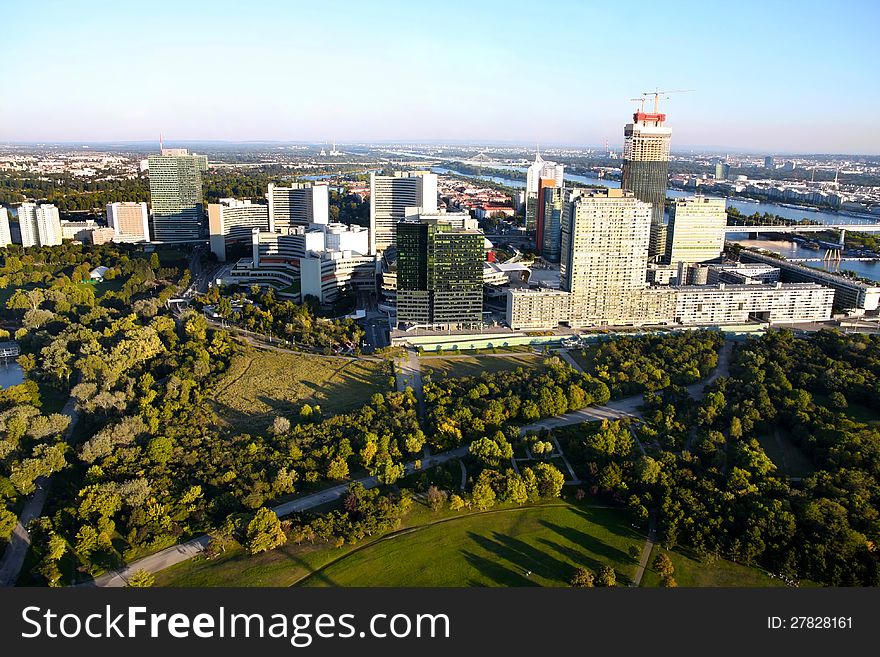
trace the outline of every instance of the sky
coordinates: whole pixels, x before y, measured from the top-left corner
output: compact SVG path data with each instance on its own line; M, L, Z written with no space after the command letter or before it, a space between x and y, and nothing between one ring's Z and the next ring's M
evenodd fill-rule
M880 153L880 136L875 115L880 105L880 83L875 40L880 14L879 0L741 0L737 2L619 1L372 0L350 1L190 0L134 2L0 0L4 36L0 42L0 141L136 141L157 139L160 131L168 141L205 140L339 142L390 141L507 142L621 147L623 127L638 104L629 100L653 89L690 89L660 100L673 132L673 150L720 148L765 153Z

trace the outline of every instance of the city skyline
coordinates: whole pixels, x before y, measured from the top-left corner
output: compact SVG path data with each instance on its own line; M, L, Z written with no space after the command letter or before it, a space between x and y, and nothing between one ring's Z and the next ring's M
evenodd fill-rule
M26 47L33 7L6 7L9 36L0 47L6 65L0 75L6 88L25 88L38 70L51 71L55 102L7 104L0 109L0 142L50 142L152 141L161 131L168 141L368 142L485 142L620 145L620 126L638 104L627 100L656 87L695 89L660 102L675 133L673 150L726 147L751 152L877 154L880 150L880 136L871 131L871 115L863 110L880 99L870 62L859 53L880 13L874 3L852 0L844 8L809 2L791 8L745 2L719 20L684 3L670 3L661 10L637 4L618 8L561 2L551 44L555 70L564 83L552 103L526 90L545 75L545 62L534 54L534 23L525 19L531 7L524 3L446 3L441 7L414 7L398 2L381 3L366 14L360 4L341 1L332 10L265 1L248 13L228 3L124 7L105 3L44 3L40 18L41 49ZM149 37L132 43L131 26Z

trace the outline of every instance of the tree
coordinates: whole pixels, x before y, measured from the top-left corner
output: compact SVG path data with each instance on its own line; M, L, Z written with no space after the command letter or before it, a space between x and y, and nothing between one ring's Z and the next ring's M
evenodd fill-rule
M130 576L128 580L128 587L138 587L143 588L152 587L155 582L155 576L150 572L143 569L139 569Z
M594 575L588 570L579 566L570 580L570 585L573 587L594 587Z
M485 510L490 508L495 505L496 499L496 494L490 482L488 474L490 471L484 470L480 475L472 490L471 497L471 502L474 508L481 510Z
M848 407L848 402L846 398L842 392L838 391L833 391L835 392L830 393L829 398L830 403L833 408L844 410Z
M676 581L672 575L662 577L661 582L661 586L664 587L673 588L678 586Z
M270 434L277 436L283 435L290 431L291 423L286 417L279 416L274 418L273 422L269 429Z
M446 503L448 495L444 490L440 489L436 486L433 485L428 488L426 495L426 501L431 510L436 512L442 509Z
M18 517L12 512L4 508L0 508L0 539L5 540L10 538L18 522Z
M674 566L669 556L665 553L662 552L657 555L653 561L653 569L662 577L668 577L673 575L674 571Z
M285 543L287 538L282 529L281 523L277 515L270 509L263 507L258 509L253 518L247 526L246 539L245 545L251 554L255 554L273 549Z
M466 500L457 494L453 493L450 497L449 502L450 510L454 511L458 511L466 508L467 504Z
M603 565L599 570L596 578L596 582L599 586L606 587L614 587L617 583L615 570L611 566Z
M160 265L160 261L158 255L155 251L151 254L149 263L151 268L155 270L159 269Z
M540 497L551 498L559 497L565 480L564 475L552 463L537 463L532 469L537 480L537 489Z

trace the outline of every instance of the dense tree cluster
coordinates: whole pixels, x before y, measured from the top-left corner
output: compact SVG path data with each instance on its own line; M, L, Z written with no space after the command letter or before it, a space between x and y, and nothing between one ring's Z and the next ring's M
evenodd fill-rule
M603 342L597 348L592 360L592 373L608 385L613 397L627 396L661 389L673 383L683 385L694 383L707 375L717 364L718 352L723 342L723 335L716 331L684 331L661 335L625 336Z
M880 585L880 557L876 547L880 538L880 429L876 421L868 424L855 420L844 407L853 404L875 409L880 405L880 337L823 331L806 338L795 338L789 331L774 331L759 339L751 339L737 350L729 378L718 379L701 402L680 403L681 389L650 396L645 426L634 432L649 446L645 455L633 447L632 427L620 422L584 425L560 434L572 458L583 465L596 493L607 494L629 506L639 520L646 521L650 510L657 511L659 536L667 547L681 544L710 559L722 556L747 564L757 564L788 577L809 579L831 585ZM792 441L808 458L816 472L803 478L789 478L782 463L773 463L761 445L780 439Z
M609 401L608 387L595 377L578 373L555 357L546 359L544 367L492 373L484 372L477 377L449 378L426 383L424 387L425 400L428 407L429 422L436 430L430 441L438 448L447 448L492 435L509 424L525 424L539 419Z
M248 295L242 292L222 293L216 286L200 299L200 303L215 305L216 311L220 316L250 331L288 340L298 347L329 355L344 350L359 353L364 330L351 319L332 320L318 316L316 305L312 303L298 304L288 300L279 299L272 288L262 290L255 285Z

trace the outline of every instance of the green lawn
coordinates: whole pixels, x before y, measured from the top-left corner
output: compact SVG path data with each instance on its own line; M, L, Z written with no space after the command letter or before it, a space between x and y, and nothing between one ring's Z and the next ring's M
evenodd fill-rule
M772 432L762 435L759 441L766 454L783 473L790 477L806 477L814 472L815 468L807 457L792 441L785 430L778 429Z
M124 276L119 276L110 280L106 280L99 282L81 282L77 284L84 287L87 286L93 288L96 297L99 298L109 291L117 291L121 289L128 277Z
M349 553L298 584L306 586L565 586L578 566L584 566L594 571L606 563L616 568L620 584L631 582L637 564L627 555L630 546L642 547L644 538L631 529L623 511L591 508L561 502L535 507L504 509L461 517L399 533Z
M213 561L193 560L158 573L156 585L169 586L459 586L565 586L578 565L595 570L608 563L618 571L619 584L630 583L637 565L627 554L631 545L641 549L645 538L631 529L624 510L591 508L574 502L556 501L536 506L501 508L486 512L465 514L446 512L434 514L420 506L405 519L403 529L373 541L337 549L325 545L287 546L253 557L237 546Z
M532 353L513 355L457 356L427 357L423 355L420 360L421 369L423 376L431 375L435 380L448 376L453 378L478 375L482 372L495 372L505 370L513 370L519 367L532 368L542 365L543 357Z
M712 563L704 563L675 550L669 551L655 545L649 558L648 566L642 578L641 587L660 587L661 578L652 568L653 559L661 552L666 553L672 561L675 569L673 576L679 587L768 587L785 586L784 582L776 578L772 578L761 569L746 566L723 559L719 559Z
M275 416L297 412L303 404L320 405L323 412L328 415L348 412L366 403L373 393L387 391L389 375L385 363L270 351L252 350L235 358L228 372L218 384L212 396L216 412L228 426L241 431L264 431Z

